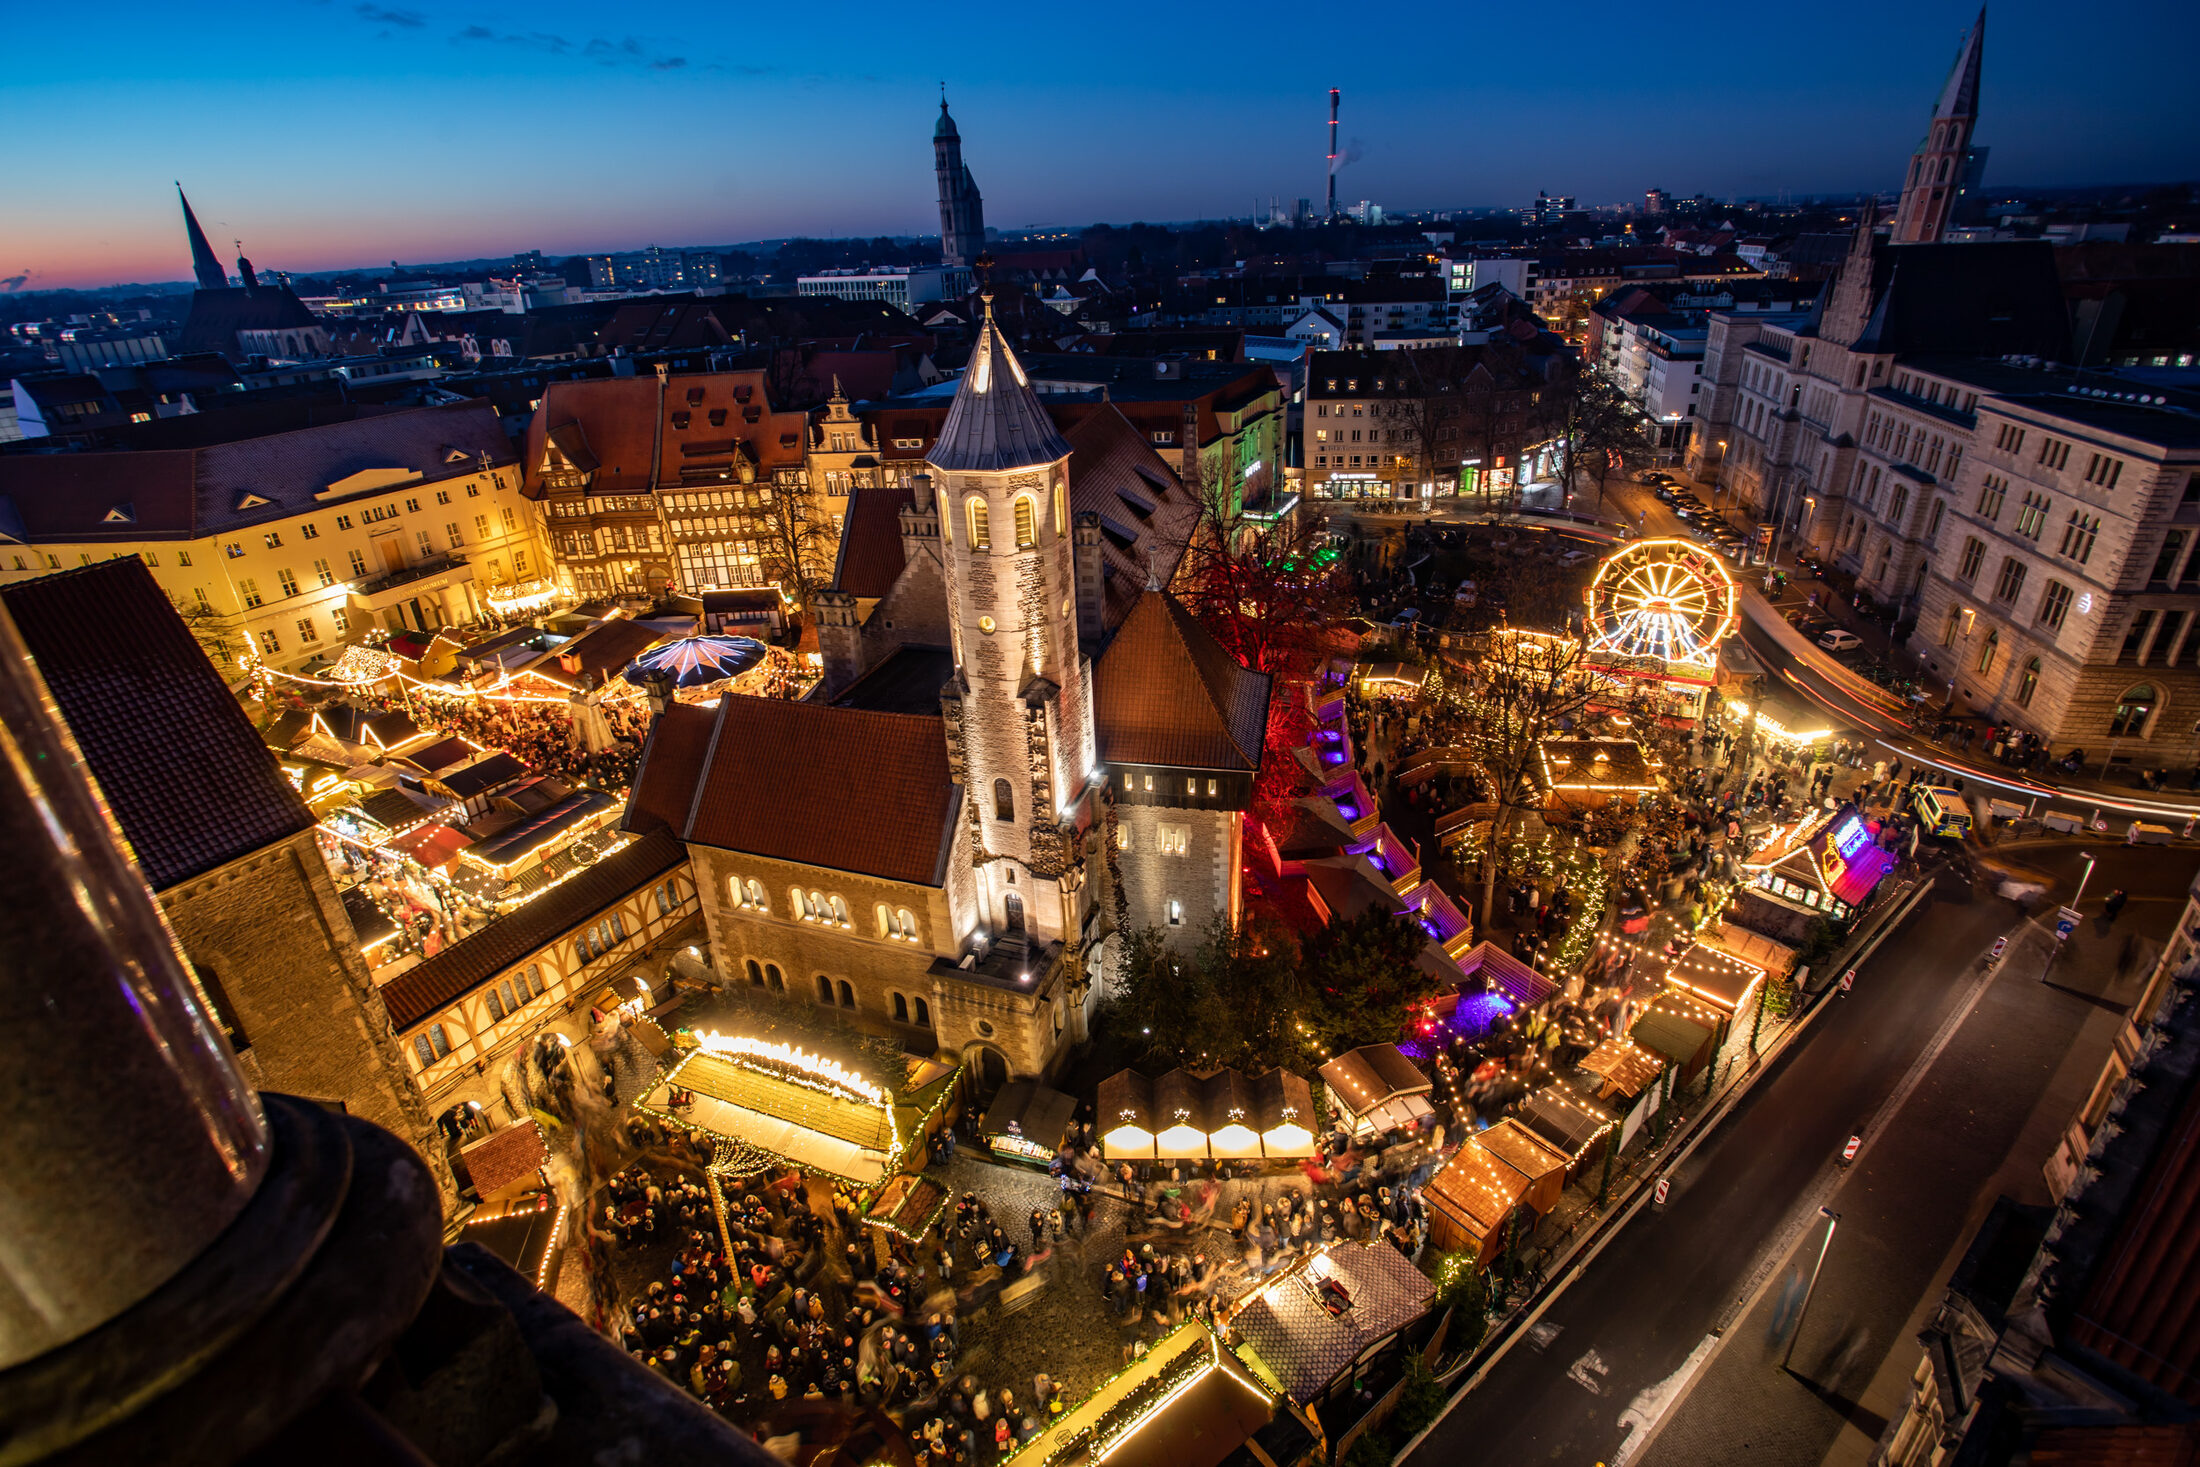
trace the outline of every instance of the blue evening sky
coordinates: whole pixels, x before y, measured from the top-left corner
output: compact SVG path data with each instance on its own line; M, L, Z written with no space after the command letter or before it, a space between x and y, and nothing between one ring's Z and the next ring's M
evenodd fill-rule
M1255 198L1320 196L1327 87L1341 86L1351 162L1339 195L1400 208L1521 203L1541 188L1595 202L1639 199L1645 187L1717 195L1893 189L1974 9L1958 0L1805 8L1710 2L1676 13L1608 0L1489 7L1161 4L987 8L886 5L589 4L495 0L173 4L118 0L88 12L48 5L13 12L0 129L13 141L0 180L0 280L27 274L23 288L185 278L189 270L170 180L180 178L221 251L240 235L257 264L299 270L478 256L937 229L929 135L943 79L995 227L1248 214ZM1991 147L1988 187L2200 177L2190 59L2200 47L2200 4L2154 0L2086 6L2003 0L1989 18L1979 141Z

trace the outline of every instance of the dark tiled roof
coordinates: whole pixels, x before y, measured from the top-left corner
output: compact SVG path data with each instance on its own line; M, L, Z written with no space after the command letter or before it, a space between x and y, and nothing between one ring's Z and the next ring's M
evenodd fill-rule
M858 488L851 497L843 527L834 579L834 588L864 600L885 597L905 566L899 510L913 501L913 490L901 487L888 488Z
M624 829L638 832L661 828L678 831L684 828L716 724L716 711L698 705L674 703L655 719L647 739L639 769L622 822Z
M1926 353L1941 352L1981 356L2020 354L2058 358L2067 354L2068 323L2052 247L2041 240L1999 242L1877 245L1872 258L1875 305L1855 349L1872 352Z
M622 617L597 624L577 637L531 671L549 681L577 686L583 677L591 678L598 686L618 676L638 655L666 639L665 632L646 623Z
M399 757L405 762L431 774L460 764L476 756L477 749L460 736L451 735L423 747L409 751Z
M538 1125L533 1120L524 1120L463 1148L461 1153L478 1195L487 1197L515 1183L534 1179L548 1157L547 1147Z
M312 817L244 712L144 565L133 557L18 583L0 593L118 822L149 885L160 891L312 827Z
M610 904L656 881L686 861L680 842L664 831L637 840L526 905L399 975L381 990L393 1026L401 1031L422 1023L483 982L573 930L596 919Z
M448 770L437 777L437 782L461 800L468 800L524 777L529 773L528 766L508 752L500 751L462 768Z
M1240 666L1172 596L1150 591L1135 605L1101 656L1095 675L1094 720L1100 756L1104 762L1250 771L1259 767L1264 742L1270 679Z
M1436 1285L1387 1241L1331 1243L1313 1257L1322 1261L1293 1268L1255 1293L1231 1321L1295 1402L1310 1404L1365 1351L1427 1313ZM1333 1316L1315 1293L1322 1278L1334 1278L1349 1296L1350 1304Z
M760 697L728 696L720 704L717 725L684 836L690 843L919 884L938 885L944 880L960 793L950 778L941 718L880 712Z
M1068 471L1073 514L1098 513L1103 521L1102 556L1112 574L1103 575L1103 623L1111 629L1120 625L1136 604L1150 578L1169 585L1199 518L1199 506L1149 440L1111 401L1081 410L1066 435L1073 451Z
M1393 1043L1362 1046L1328 1061L1319 1071L1326 1084L1342 1099L1365 1110L1392 1096L1430 1092L1434 1085Z
M831 700L835 706L908 714L931 714L939 710L941 690L953 675L953 654L946 648L906 643Z
M938 439L927 454L928 462L945 471L994 471L1048 464L1068 457L1072 450L1038 399L988 308L979 336Z
M513 866L554 839L615 804L613 797L600 791L576 791L471 847L468 856L484 864L498 868Z

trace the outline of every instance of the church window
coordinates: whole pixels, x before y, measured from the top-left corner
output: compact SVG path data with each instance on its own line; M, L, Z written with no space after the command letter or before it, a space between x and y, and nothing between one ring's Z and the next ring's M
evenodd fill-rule
M992 635L997 627L995 619L988 615L982 615L979 619L979 628L983 634Z
M1181 901L1176 899L1169 899L1167 906L1167 918L1169 926L1181 926L1183 922L1183 910Z
M990 550L990 542L987 506L981 498L973 496L966 503L971 548L978 550Z
M1068 528L1066 505L1066 485L1059 478L1053 487L1052 500L1054 532L1058 534L1066 533Z
M1024 549L1036 546L1036 505L1029 495L1019 495L1013 501L1012 508L1016 549Z
M1164 824L1159 827L1159 848L1162 854L1182 856L1188 853L1188 827L1183 825Z
M766 978L768 987L776 991L784 992L784 982L782 972L776 964L766 963L765 968Z
M996 820L1007 822L1015 821L1014 797L1011 785L1005 778L996 778L993 788Z
M1211 778L1206 781L1206 793L1208 797L1213 798L1218 796L1218 779Z
M922 997L917 997L914 1001L914 1022L919 1026L930 1027L932 1022L927 1000Z
M857 1007L851 984L846 980L840 980L837 985L840 1006L851 1010Z
M826 975L819 974L816 979L819 1003L830 1005L834 1002L834 996L832 982Z
M791 905L794 915L800 920L812 920L812 913L802 889L798 886L790 888Z
M851 925L848 905L844 898L836 894L829 898L830 919L845 929Z
M896 1021L906 1023L909 1017L908 1002L904 995L897 993L891 995L893 1017Z
M883 937L892 937L897 935L891 910L886 904L880 903L875 907L875 914L879 935Z
M750 985L760 987L764 985L764 977L760 964L754 959L749 959L744 963Z
M898 909L896 914L899 934L902 938L913 942L917 940L917 925L914 913L908 909Z
M1145 792L1154 792L1154 775L1148 774L1144 776L1144 788Z

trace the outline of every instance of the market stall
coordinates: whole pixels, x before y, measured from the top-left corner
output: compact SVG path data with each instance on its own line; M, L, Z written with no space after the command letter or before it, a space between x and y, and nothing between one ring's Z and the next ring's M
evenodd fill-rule
M1744 896L1774 909L1763 921L1745 904L1744 913L1751 926L1782 936L1798 936L1812 915L1842 920L1863 903L1898 862L1896 854L1880 845L1883 832L1854 806L1844 805L1832 811L1817 811L1773 827L1761 845L1743 863Z
M1582 1176L1603 1157L1603 1148L1617 1128L1617 1118L1562 1079L1531 1094L1519 1108L1519 1121L1564 1157L1568 1182Z
M1618 1144L1623 1150L1644 1121L1657 1110L1659 1093L1658 1081L1670 1061L1664 1056L1623 1035L1605 1040L1582 1059L1579 1068L1600 1081L1594 1097L1599 1105L1620 1117Z
M1294 1159L1312 1156L1316 1148L1311 1126L1315 1115L1310 1084L1303 1076L1278 1068L1258 1077L1254 1082L1255 1122L1259 1129L1263 1154L1272 1159Z
M1049 1165L1058 1154L1076 1109L1074 1098L1033 1081L1012 1081L998 1092L979 1123L979 1137L996 1156L1041 1166Z
M1111 1161L1149 1161L1155 1159L1154 1100L1152 1083L1144 1075L1126 1069L1102 1081L1098 1091L1097 1112L1102 1127L1103 1154Z
M1205 1158L1208 1150L1204 1118L1204 1106L1200 1082L1186 1070L1179 1068L1162 1075L1154 1082L1153 1095L1155 1114L1159 1127L1155 1134L1155 1156L1161 1160L1188 1160Z
M637 1110L736 1142L799 1169L869 1188L897 1171L906 1151L887 1091L834 1061L784 1043L714 1033L694 1036L694 1044L635 1105Z
M1436 1284L1388 1243L1336 1241L1301 1256L1242 1298L1227 1315L1226 1325L1240 1352L1274 1390L1318 1420L1337 1414L1324 1409L1339 1395L1353 1390L1356 1376L1391 1373L1374 1366L1432 1308Z
M1434 1085L1393 1043L1360 1047L1330 1060L1319 1070L1329 1097L1332 1114L1345 1123L1354 1141L1369 1139L1386 1131L1415 1129L1431 1121L1435 1112L1427 1097Z
M1528 1180L1470 1137L1421 1192L1428 1217L1430 1246L1443 1250L1469 1253L1478 1268L1486 1268L1500 1250L1509 1223L1528 1190Z
M1003 1467L1217 1467L1276 1417L1276 1399L1229 1350L1210 1327L1195 1319L1176 1329L1076 1406L1058 1417L1003 1463Z
M1527 1186L1521 1200L1537 1214L1547 1213L1556 1205L1565 1185L1570 1161L1566 1153L1515 1118L1506 1117L1473 1138L1482 1148L1521 1175Z
M1202 1115L1208 1128L1206 1136L1208 1154L1216 1160L1258 1159L1261 1155L1261 1136L1252 1123L1255 1111L1253 1083L1236 1070L1224 1068L1200 1081Z
M1708 1061L1716 1048L1722 1021L1718 1012L1686 992L1669 987L1660 992L1628 1030L1634 1042L1668 1059L1678 1067L1674 1080L1676 1088L1689 1082Z

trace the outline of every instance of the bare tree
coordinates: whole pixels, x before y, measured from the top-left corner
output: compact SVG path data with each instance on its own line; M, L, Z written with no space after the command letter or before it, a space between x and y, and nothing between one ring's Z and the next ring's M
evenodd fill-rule
M229 624L229 619L202 602L188 601L172 592L170 598L178 614L209 659L226 677L237 671L239 649L243 644L243 634Z
M745 514L766 580L774 581L806 611L814 592L826 585L830 577L837 538L828 515L803 470L782 471L771 485L759 485Z
M1541 743L1560 725L1581 714L1593 694L1596 681L1584 663L1585 644L1577 637L1503 630L1491 634L1464 688L1454 685L1450 694L1464 705L1462 724L1471 729L1470 744L1490 783L1489 802L1496 807L1482 852L1482 911L1485 924L1493 901L1502 842L1522 812L1540 806L1544 797L1536 781Z
M1623 390L1600 371L1587 368L1555 390L1553 421L1560 436L1567 491L1574 487L1578 470L1597 474L1598 505L1601 510L1606 480L1615 475L1625 477L1649 464L1653 451L1647 415Z

